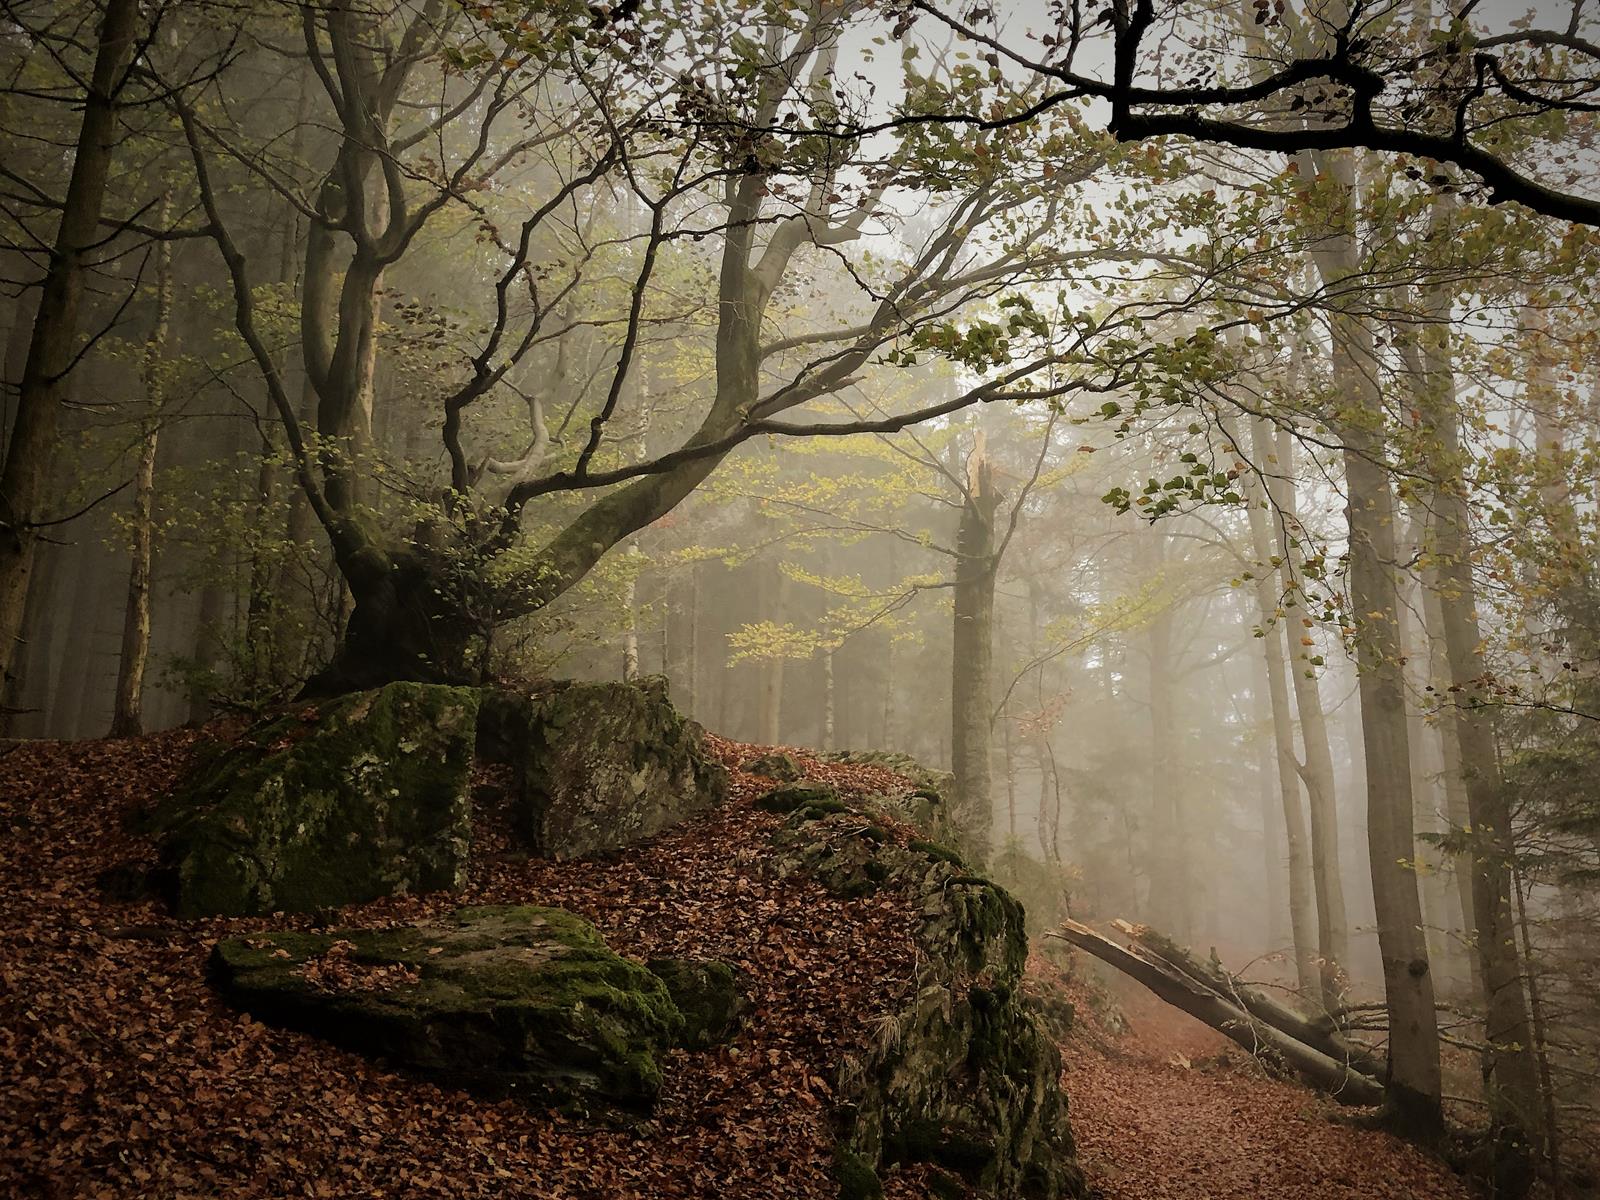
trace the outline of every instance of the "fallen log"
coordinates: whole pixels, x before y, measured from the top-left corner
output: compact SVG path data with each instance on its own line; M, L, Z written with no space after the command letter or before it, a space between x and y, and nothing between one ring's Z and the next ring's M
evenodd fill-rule
M1383 1088L1372 1079L1265 1022L1203 984L1146 952L1121 946L1087 926L1069 919L1049 935L1068 941L1133 978L1162 999L1206 1023L1256 1057L1275 1059L1289 1068L1307 1084L1347 1105L1373 1106L1383 1103Z
M1215 962L1204 962L1164 935L1146 926L1136 926L1120 920L1112 923L1117 929L1151 955L1292 1038L1373 1079L1381 1079L1385 1071L1385 1062L1369 1048L1349 1040L1324 1017L1307 1017L1266 993L1238 979Z

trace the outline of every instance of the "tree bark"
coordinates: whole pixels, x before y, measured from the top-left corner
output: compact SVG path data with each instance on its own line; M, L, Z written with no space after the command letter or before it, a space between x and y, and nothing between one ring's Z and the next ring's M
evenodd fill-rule
M993 609L997 567L993 520L1000 501L981 434L967 464L967 479L957 534L952 645L952 769L955 777L956 821L974 852L986 860L991 850L992 810L992 769Z
M1395 566L1395 503L1384 462L1383 411L1377 373L1380 369L1372 330L1359 313L1337 307L1331 312L1333 381L1346 409L1340 420L1349 528L1349 620L1355 631L1362 730L1366 764L1368 846L1390 1034L1386 1102L1395 1125L1408 1135L1433 1140L1443 1131L1442 1086L1435 999L1414 865L1416 855ZM1331 233L1314 252L1325 286L1336 292L1361 269L1354 222L1354 161L1349 151L1316 155L1321 171L1334 185Z
M18 394L17 410L0 477L0 684L10 677L18 647L44 504L57 451L59 420L69 374L78 350L79 319L88 256L105 238L99 226L104 206L107 180L117 141L118 94L134 51L139 11L137 0L107 0L61 219L43 285Z
M1439 477L1433 498L1433 547L1437 560L1440 612L1451 682L1450 693L1471 831L1471 850L1465 865L1471 872L1475 943L1480 960L1486 1008L1484 1078L1496 1151L1494 1175L1497 1196L1522 1196L1530 1183L1528 1158L1538 1120L1539 1089L1520 957L1517 949L1511 892L1516 849L1509 796L1496 759L1496 732L1476 603L1469 506L1455 384L1446 324L1424 329L1425 374L1421 408ZM1434 315L1448 319L1449 297L1440 289L1431 289L1425 303Z
M1150 882L1147 909L1150 919L1187 937L1194 898L1189 879L1188 847L1174 761L1175 736L1171 674L1173 613L1171 603L1163 603L1146 630L1146 674L1149 715ZM1160 585L1164 569L1166 534L1153 529L1145 533L1152 587Z
M1318 957L1324 1006L1332 1007L1341 1003L1348 983L1345 968L1349 955L1348 915L1343 883L1336 782L1325 713L1315 670L1308 653L1296 653L1291 633L1289 672L1299 719L1310 820L1310 855L1318 934ZM1297 553L1290 525L1297 521L1294 479L1294 441L1291 432L1282 428L1276 435L1276 471L1266 485L1278 514L1276 534L1280 560L1279 579L1285 590L1293 583L1293 568ZM1264 459L1263 433L1258 427L1255 443L1258 461Z
M1151 956L1125 948L1076 921L1069 920L1050 935L1064 939L1137 980L1157 996L1222 1033L1251 1054L1278 1059L1309 1085L1345 1104L1369 1106L1383 1102L1385 1090L1373 1080L1265 1022L1180 971Z
M111 732L112 737L131 736L143 733L143 686L150 646L153 545L153 508L155 467L165 394L164 364L172 304L172 243L163 241L157 249L155 321L144 348L143 376L147 403L136 470L132 525L133 540ZM164 196L159 212L163 224L169 211L170 199Z
M1314 908L1312 868L1308 851L1305 810L1302 805L1299 767L1294 744L1293 719L1285 677L1285 615L1280 608L1279 575L1271 566L1274 556L1267 511L1263 509L1261 493L1253 489L1248 514L1254 554L1259 564L1254 581L1263 650L1263 666L1274 735L1275 767L1287 849L1289 914L1297 985L1306 1002L1316 1002L1323 995L1315 943L1317 920ZM1264 430L1256 428L1255 453L1261 455Z
M1149 954L1294 1039L1371 1078L1380 1079L1384 1070L1383 1060L1367 1047L1352 1042L1343 1035L1327 1015L1308 1017L1232 975L1214 958L1204 963L1191 952L1153 929L1118 924L1119 929Z

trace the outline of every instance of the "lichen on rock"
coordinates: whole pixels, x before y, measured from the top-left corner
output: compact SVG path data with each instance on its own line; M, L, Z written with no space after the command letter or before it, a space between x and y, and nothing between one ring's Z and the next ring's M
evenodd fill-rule
M480 694L477 689L398 683L315 705L305 705L256 725L232 744L203 756L176 791L159 806L151 822L162 841L162 879L177 912L182 916L243 915L333 908L395 894L455 888L463 881L471 832L468 790Z
M486 691L480 723L479 755L484 761L510 764L514 778L516 823L533 853L563 859L619 848L653 835L724 800L727 789L727 771L706 754L701 726L681 716L668 700L666 682L658 677L627 683L557 682L534 692Z
M564 910L529 906L487 906L460 909L441 923L390 929L347 929L321 933L283 932L227 939L215 946L211 961L212 978L226 999L263 1021L293 1028L457 1086L596 1112L647 1108L662 1084L656 1056L682 1036L683 1022L661 978L644 967L614 954L588 922Z

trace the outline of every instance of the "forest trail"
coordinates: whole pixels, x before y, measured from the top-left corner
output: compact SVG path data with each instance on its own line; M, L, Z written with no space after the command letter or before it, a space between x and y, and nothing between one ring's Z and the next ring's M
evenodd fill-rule
M1081 988L1072 988L1080 1017L1073 1036L1062 1046L1073 1128L1081 1161L1099 1200L1239 1200L1287 1196L1304 1200L1467 1200L1473 1194L1465 1181L1435 1160L1387 1134L1340 1123L1337 1107L1298 1085L1264 1077L1239 1049L1213 1030L1131 984L1113 981L1114 994L1129 1024L1125 1034L1108 1031Z

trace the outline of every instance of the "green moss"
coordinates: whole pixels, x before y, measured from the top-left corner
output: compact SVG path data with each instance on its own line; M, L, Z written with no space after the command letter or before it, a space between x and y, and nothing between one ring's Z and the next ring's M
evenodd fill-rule
M848 807L841 804L836 790L830 786L817 784L787 784L768 792L756 800L756 807L775 813L790 813L808 807L822 808L832 805L839 805L834 811L848 811Z
M391 930L341 930L315 934L290 932L224 940L213 951L212 973L225 996L261 1019L299 1029L449 1080L497 1092L521 1092L542 1102L583 1104L589 1096L624 1106L649 1103L661 1086L656 1054L682 1037L684 1021L662 981L643 967L613 954L590 924L563 910L525 906L495 906L460 910L442 924ZM315 979L306 977L307 964L330 954L338 941L350 944L343 957L369 967L406 967L364 987L357 971L354 983L325 986L319 980L343 979L344 964L323 965Z
M908 848L924 855L932 861L948 863L960 867L965 867L965 861L958 852L950 848L934 842L918 840L914 840L908 844Z
M839 1200L881 1200L883 1193L882 1184L872 1164L863 1156L840 1143L835 1149L833 1174L839 1185Z
M961 1200L968 1195L968 1188L956 1177L942 1170L934 1169L925 1177L929 1192L939 1200Z
M682 1045L694 1049L704 1048L725 1039L732 1031L745 1007L738 974L730 964L713 960L695 960L676 958L657 958L647 962L647 968L663 982L683 1020Z
M163 836L163 860L180 915L235 915L334 908L391 894L457 887L463 877L471 824L466 785L471 766L478 698L477 690L404 683L302 709L255 726L227 751L202 758L177 792L160 806L153 823Z

